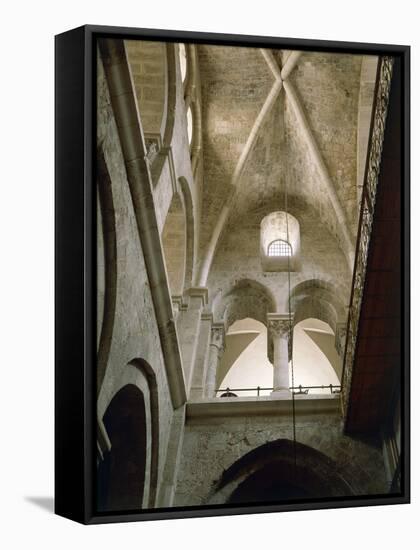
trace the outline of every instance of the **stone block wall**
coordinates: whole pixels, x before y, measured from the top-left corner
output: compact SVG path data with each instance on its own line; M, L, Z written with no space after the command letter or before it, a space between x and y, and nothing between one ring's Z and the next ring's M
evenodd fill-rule
M268 442L280 439L293 439L292 420L291 416L270 414L269 416L259 415L187 419L179 474L174 503L175 506L196 505L206 504L212 498L225 470L248 452ZM334 413L317 413L297 418L296 435L297 441L323 453L336 464L336 472L346 480L355 495L372 494L388 492L380 440L362 440L343 435L341 418L338 411Z
M112 189L113 204L115 213L116 261L116 295L115 314L108 358L104 377L98 397L97 412L99 421L102 418L111 400L118 390L128 383L136 383L135 367L128 364L137 358L147 362L155 374L158 394L159 440L158 477L162 477L167 451L169 437L173 414L173 410L151 294L143 253L140 241L119 140L100 57L98 57L98 144L102 150ZM99 257L103 259L101 227L98 227L98 238ZM99 296L99 310L103 311L103 289ZM98 316L98 333L101 329L100 323L103 316ZM100 288L104 286L102 274Z

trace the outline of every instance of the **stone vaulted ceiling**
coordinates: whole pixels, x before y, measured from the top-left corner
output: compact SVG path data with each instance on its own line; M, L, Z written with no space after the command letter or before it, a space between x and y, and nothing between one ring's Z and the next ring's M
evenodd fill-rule
M205 258L211 247L223 207L230 204L229 211L217 241L217 249L240 224L253 222L257 227L262 217L272 211L285 209L286 187L288 198L288 210L305 223L305 217L311 220L311 237L315 248L319 245L316 238L330 239L347 259L347 272L352 262L358 218L357 179L359 98L362 56L345 54L259 50L254 48L211 46L199 45L197 49L202 87L203 153L204 178L202 219L200 235L200 257ZM323 228L318 234L312 230L317 225Z

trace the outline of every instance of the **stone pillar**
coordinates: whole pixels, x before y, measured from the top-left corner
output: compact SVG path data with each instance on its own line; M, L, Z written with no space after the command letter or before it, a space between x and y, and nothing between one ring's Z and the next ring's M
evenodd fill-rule
M207 302L208 292L206 287L198 287L196 288L191 288L186 291L186 296L187 303L182 305L177 316L177 327L178 339L180 344L184 370L184 376L188 393L191 383L192 376L200 325L201 312Z
M206 397L216 397L216 377L219 364L225 348L225 328L224 323L214 323L212 327L210 344L209 349L207 372L205 394Z
M213 317L212 313L203 311L201 315L201 320L196 352L194 369L192 379L189 397L191 399L203 398L205 394L206 380L207 373L206 370L206 365L208 364L208 360L213 322Z
M291 357L292 342L289 339L289 333L291 337L290 324L293 320L293 316L290 318L289 314L271 313L267 315L268 354L269 358L273 365L273 394L286 396L290 394L289 385L290 387L289 374L289 361Z

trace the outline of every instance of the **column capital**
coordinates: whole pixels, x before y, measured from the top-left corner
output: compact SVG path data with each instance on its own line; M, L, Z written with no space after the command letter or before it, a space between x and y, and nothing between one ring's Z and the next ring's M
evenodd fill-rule
M272 336L276 336L284 338L288 337L290 330L290 325L293 324L293 313L290 314L286 313L267 313L267 330Z
M211 333L211 340L210 345L218 348L219 352L224 351L225 347L225 337L226 331L224 322L217 322L212 324Z
M200 298L202 302L202 306L204 307L208 302L208 288L206 287L190 287L190 288L186 290L186 294L191 298Z
M270 361L273 362L273 338L283 338L288 340L289 352L289 359L292 354L293 323L294 317L294 313L276 313L267 313L267 354Z

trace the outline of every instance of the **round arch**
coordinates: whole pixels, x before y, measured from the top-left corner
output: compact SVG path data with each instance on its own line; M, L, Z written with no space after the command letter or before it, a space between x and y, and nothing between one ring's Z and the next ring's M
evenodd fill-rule
M271 291L264 285L252 279L243 279L236 282L235 285L224 293L215 298L213 308L216 318L223 319L228 327L236 321L247 318L252 318L266 325L267 321L267 313L276 311L275 299Z
M115 213L112 190L112 185L102 146L100 145L97 152L97 164L98 168L97 177L98 203L97 216L98 226L97 230L98 240L98 257L97 261L98 277L97 302L98 306L97 319L97 330L99 338L97 345L97 391L99 395L108 361L112 338L116 308L117 280L117 254Z
M109 404L103 417L103 421L111 446L109 451L98 469L98 510L103 511L110 511L119 512L131 510L138 510L143 507L146 477L147 457L147 441L146 410L144 394L135 384L127 384L116 393Z
M150 364L142 358L137 358L130 361L124 368L107 404L103 403L98 409L98 431L98 443L102 451L98 469L98 503L103 510L122 504L131 504L134 510L144 507L151 508L155 506L157 492L160 438L159 431L159 409L158 390L156 376ZM124 483L130 483L129 479L124 478L124 471L131 470L130 459L136 464L144 463L144 472L139 472L143 480L141 491L132 492ZM121 487L121 493L113 491L113 485ZM125 438L121 434L115 429L125 431ZM140 504L137 498L141 495ZM133 456L129 457L132 450Z
M316 318L327 323L335 333L336 331L337 323L345 322L346 317L346 313L344 305L338 297L335 289L332 284L318 279L309 279L298 284L292 289L291 296L291 307L294 313L294 325L307 318Z

